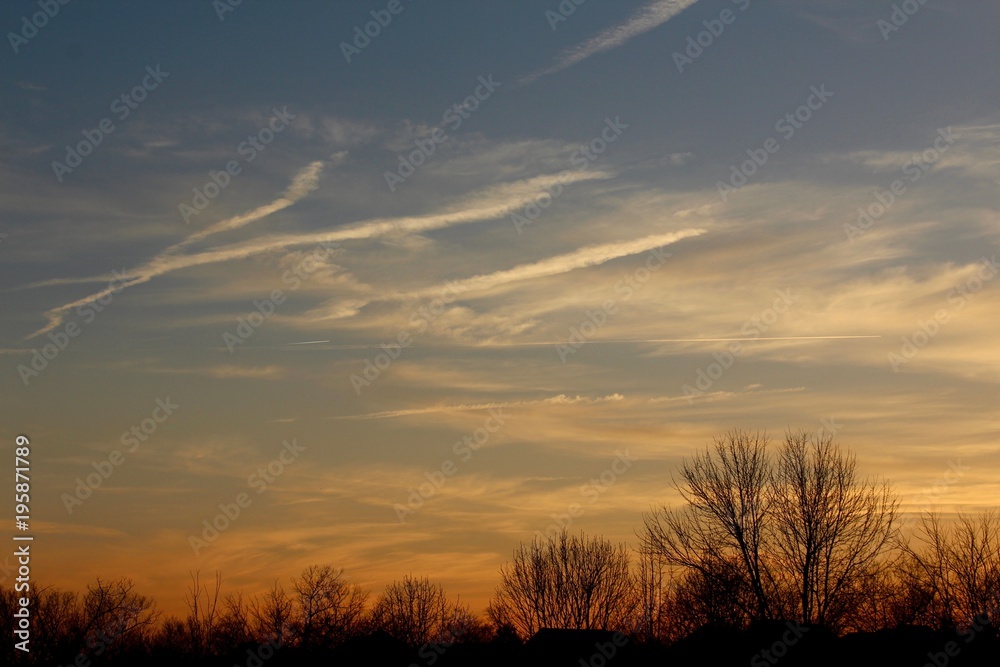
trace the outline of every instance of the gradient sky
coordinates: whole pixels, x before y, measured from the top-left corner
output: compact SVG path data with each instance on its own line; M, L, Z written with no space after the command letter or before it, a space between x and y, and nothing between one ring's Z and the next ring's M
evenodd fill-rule
M1000 362L996 268L1000 166L999 5L989 0L910 2L911 16L883 0L587 1L558 22L559 2L245 2L224 13L203 2L67 4L29 38L4 40L0 117L1 389L4 441L31 437L36 579L79 590L96 576L130 575L168 611L179 611L188 572L222 570L227 586L255 591L312 563L332 563L375 592L403 574L429 575L481 611L510 552L578 502L571 528L631 543L651 503L677 501L669 480L680 459L730 428L765 429L778 441L786 429L825 430L857 454L862 473L890 477L909 511L929 502L947 512L997 505ZM226 531L196 555L188 539L243 492L251 502ZM70 514L64 497L116 451L120 465ZM395 508L444 466L453 474L402 523ZM183 209L228 162L240 171L186 222ZM102 124L113 128L71 172L52 166ZM0 10L0 28L21 34L37 2L7 2ZM264 489L255 474L293 441L304 448ZM236 344L239 321L281 289L275 312ZM413 174L390 187L385 176L420 145L435 147ZM344 53L374 12L392 18L364 48ZM407 344L377 377L365 366L401 337ZM25 371L52 339L68 341L38 374ZM719 185L756 154L744 186L721 194ZM131 451L123 434L144 423L150 434ZM166 399L179 406L160 423L148 420ZM493 428L479 450L455 444ZM146 82L131 109L120 97ZM859 207L875 214L859 227Z

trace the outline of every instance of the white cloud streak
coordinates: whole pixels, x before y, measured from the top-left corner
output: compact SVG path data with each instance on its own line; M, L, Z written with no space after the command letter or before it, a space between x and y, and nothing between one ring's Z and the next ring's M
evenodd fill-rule
M365 420L382 419L403 417L446 412L456 412L486 410L500 408L526 407L548 405L557 405L562 406L580 404L591 405L604 402L617 402L626 398L621 394L617 393L595 398L578 396L572 397L562 394L544 399L523 401L435 406L420 408L384 411L354 415L330 417L335 420Z
M400 232L413 234L447 228L455 225L492 220L516 211L553 186L611 178L611 173L595 171L545 175L494 187L460 201L461 208L428 215L377 219L354 224L340 229L301 234L272 235L193 254L177 254L175 250L184 244L176 244L128 273L123 286L129 287L148 282L156 277L186 268L243 259L271 251L306 245L368 239ZM45 334L62 324L67 313L75 308L121 291L122 286L117 284L77 300L49 310L45 314L49 323L24 339L30 339ZM311 174L319 175L314 163L299 173L286 193L298 193L302 196L314 185ZM250 218L252 214L237 216L214 226L220 230L224 223L231 230L270 214ZM269 205L257 208L255 213L289 199L283 197ZM79 282L94 282L102 279L86 278Z
M470 292L486 291L515 282L563 274L578 269L602 264L611 260L660 248L690 237L698 236L705 233L705 229L686 229L675 232L648 236L638 239L584 247L568 253L490 273L450 282L448 288L460 296ZM438 297L443 290L439 285L403 293L394 293L365 300L354 300L350 309L345 309L342 300L331 301L308 313L312 319L333 319L355 315L361 307L371 303L408 300Z
M513 282L561 274L577 269L602 264L608 261L673 244L684 239L705 234L705 229L685 229L675 232L648 236L633 240L589 246L564 254L544 259L536 262L519 265L509 269L472 277L452 283L452 287L458 291L467 290L486 290ZM435 296L441 291L437 288L432 288L407 296Z
M568 49L559 55L554 63L548 67L518 79L517 84L523 85L531 83L538 79L571 67L594 55L620 46L637 36L658 27L699 0L656 0L641 8L624 22L603 31L594 37Z
M314 161L297 173L292 182L281 197L252 211L223 220L200 231L194 233L179 243L167 249L164 253L170 253L197 242L215 234L240 228L289 207L309 194L317 188L320 174L324 166L323 161Z

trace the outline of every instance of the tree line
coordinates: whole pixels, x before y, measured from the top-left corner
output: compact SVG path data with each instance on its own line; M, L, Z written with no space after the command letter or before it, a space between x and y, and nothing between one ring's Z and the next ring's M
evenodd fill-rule
M995 624L1000 614L1000 518L992 511L948 521L926 511L912 530L902 531L899 499L886 480L860 477L854 455L841 450L829 437L789 432L775 452L765 434L731 431L683 462L672 481L683 502L679 506L655 505L643 516L636 550L601 537L563 532L519 544L500 570L497 588L484 614L479 615L428 577L404 576L373 596L332 565L312 565L285 583L277 581L260 594L225 591L221 572L208 582L193 572L185 594L186 616L166 616L126 578L98 579L81 594L44 587L31 590L32 653L26 657L6 642L0 652L6 665L27 660L84 667L144 656L209 659L248 652L259 656L289 647L301 655L324 655L350 642L375 637L392 640L429 658L456 644L520 644L545 628L616 631L636 642L670 644L706 627L746 629L772 621L793 621L838 635L914 626L960 631ZM12 637L19 593L0 588L0 622Z

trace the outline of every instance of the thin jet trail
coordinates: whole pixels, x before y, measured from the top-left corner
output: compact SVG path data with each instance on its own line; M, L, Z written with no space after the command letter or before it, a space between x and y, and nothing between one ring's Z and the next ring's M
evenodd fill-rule
M680 338L603 340L577 341L574 344L620 344L733 342L773 341L792 340L834 340L882 338L882 335L836 335L834 336L797 336L775 337L713 338ZM542 342L483 343L475 344L457 344L437 346L433 345L409 345L408 348L427 348L446 349L450 347L472 348L534 347L562 345L566 341L544 341ZM323 349L340 350L365 349L381 349L381 344L331 344L330 339L321 341L309 341L288 343L263 347L286 347L319 344L329 344Z

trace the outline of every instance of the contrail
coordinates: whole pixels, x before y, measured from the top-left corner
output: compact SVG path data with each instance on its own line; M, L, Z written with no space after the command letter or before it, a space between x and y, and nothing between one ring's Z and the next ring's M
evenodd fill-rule
M177 253L186 241L176 244L159 253L131 271L122 287L147 283L157 277L183 269L243 259L277 249L327 242L373 238L395 232L417 233L499 218L517 210L535 199L540 191L555 183L565 184L612 177L608 172L582 172L568 176L550 174L493 186L458 201L458 209L422 215L373 219L334 229L311 233L274 235L210 249L194 254ZM44 334L61 325L70 310L117 292L109 286L100 291L46 311L47 324L23 339L28 340ZM282 203L279 207L273 202L249 213L231 218L210 228L213 234L225 225L226 229L239 227L291 204ZM302 196L315 185L314 178L320 168L314 163L300 172L286 192ZM84 278L74 282L112 282L113 278L102 276L98 278ZM30 284L35 288L48 285L50 280ZM63 278L52 284L68 284ZM276 202L290 201L286 196Z
M543 77L564 70L596 54L616 48L626 43L634 37L649 31L668 21L699 0L654 0L638 10L623 23L610 27L593 37L562 52L552 64L545 68L524 76L515 82L515 86L527 85Z
M882 338L882 335L836 335L832 336L796 336L774 337L712 338L677 338L574 341L573 345L586 344L623 344L732 342L807 340L841 340ZM566 344L566 341L545 341L541 342L479 343L474 344L428 345L410 345L409 348L444 349L453 347L464 348L542 347ZM330 344L323 348L333 350L376 349L382 349L381 344ZM306 341L259 347L267 348L331 343L329 341Z
M186 238L163 251L165 254L174 252L218 233L238 229L293 205L318 188L318 181L325 164L321 161L314 161L295 175L291 184L280 197L247 213L236 215L216 223L202 230L193 233Z

